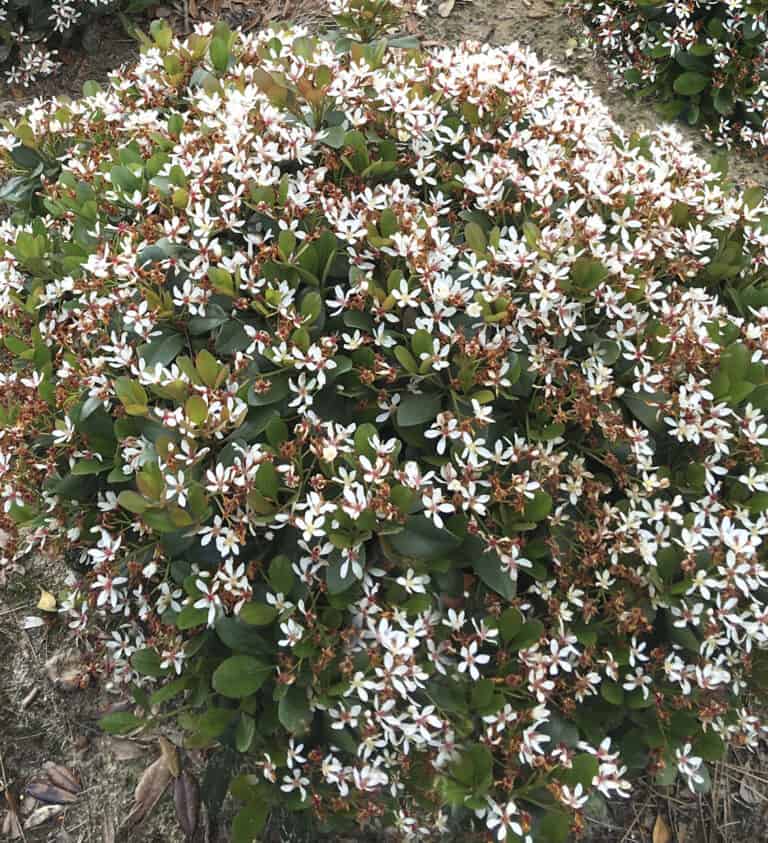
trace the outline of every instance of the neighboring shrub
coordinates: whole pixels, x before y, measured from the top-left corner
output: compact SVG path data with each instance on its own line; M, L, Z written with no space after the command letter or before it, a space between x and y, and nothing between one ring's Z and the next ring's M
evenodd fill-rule
M0 64L8 65L5 75L6 82L27 86L41 78L51 74L58 66L56 46L70 42L73 37L98 16L114 10L118 4L115 0L0 0Z
M768 41L766 37L766 3L741 0L725 3L702 0L679 2L620 0L571 0L569 7L585 21L598 48L604 52L614 73L631 87L661 99L661 114L669 119L680 117L691 124L705 123L708 137L728 146L735 139L761 151L768 142Z
M754 748L765 730L747 700L764 676L768 610L764 536L768 503L768 284L768 207L754 190L738 196L670 129L627 139L583 83L559 77L520 47L463 46L420 52L406 39L361 43L344 34L318 41L299 26L246 35L202 26L183 44L155 25L156 46L103 90L73 103L34 104L1 143L8 152L3 197L19 207L2 229L0 305L4 343L0 476L8 559L34 550L70 558L77 571L63 609L72 632L91 653L89 664L117 688L134 681L137 710L107 716L104 727L121 732L157 723L157 707L177 697L189 746L226 745L211 779L226 779L239 756L237 841L256 833L270 807L313 813L320 829L393 829L399 837L559 841L606 797L626 797L638 773L707 789L707 766L731 742ZM374 36L394 7L369 0L338 0L335 12Z

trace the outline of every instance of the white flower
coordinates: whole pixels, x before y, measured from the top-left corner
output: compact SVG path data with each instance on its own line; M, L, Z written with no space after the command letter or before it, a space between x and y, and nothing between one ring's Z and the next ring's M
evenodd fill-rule
M474 641L467 646L462 647L460 651L461 660L458 665L458 669L459 673L469 672L471 678L476 681L480 678L480 672L477 666L489 663L490 659L490 655L478 653L478 643Z
M396 582L405 589L408 594L420 593L423 594L427 592L425 586L431 581L429 575L417 575L413 569L409 568L404 576L401 576L396 579Z

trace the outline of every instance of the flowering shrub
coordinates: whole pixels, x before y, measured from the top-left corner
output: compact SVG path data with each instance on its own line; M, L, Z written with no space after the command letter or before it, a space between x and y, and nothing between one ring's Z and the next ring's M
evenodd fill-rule
M569 8L586 22L597 46L606 53L611 70L632 88L658 96L662 100L661 113L668 118L682 117L691 124L706 123L708 137L728 145L735 139L759 150L768 143L768 41L766 37L766 5L739 0L723 4L706 0L694 0L686 3L655 0L571 0Z
M64 609L70 628L114 686L134 682L137 709L104 718L114 732L145 727L174 696L191 747L222 743L243 768L230 787L242 804L233 839L252 839L272 805L313 813L322 828L392 829L402 839L422 840L458 829L479 839L559 841L605 798L627 797L639 772L707 788L707 766L730 742L754 748L765 729L747 703L763 679L768 629L765 553L768 427L768 207L754 190L738 196L668 128L651 137L626 137L583 84L559 77L527 51L471 43L422 53L407 39L383 40L394 7L381 0L338 0L335 11L352 30L322 41L296 26L245 35L203 25L183 44L161 25L137 65L78 102L36 103L1 141L6 152L4 198L17 208L0 230L0 309L4 347L0 409L0 494L8 560L34 549L69 556L76 572Z
M116 6L113 0L0 0L0 63L8 63L10 67L5 74L6 82L27 86L54 71L58 65L56 58L57 50L50 47L53 42L60 43L70 40L74 34L96 16L108 12Z

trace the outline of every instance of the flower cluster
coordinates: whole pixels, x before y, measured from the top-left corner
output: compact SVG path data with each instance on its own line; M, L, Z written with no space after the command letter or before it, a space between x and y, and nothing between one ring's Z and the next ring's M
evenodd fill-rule
M138 710L105 719L107 729L141 729L173 696L186 699L179 717L191 747L221 741L242 754L243 773L230 783L251 829L267 805L312 812L323 827L391 829L403 839L426 840L456 828L500 841L563 840L602 799L627 797L639 772L707 788L707 766L730 742L754 748L766 729L749 707L749 693L764 674L768 629L768 578L764 538L768 525L768 207L759 193L734 194L670 127L651 137L624 135L590 91L522 49L474 44L421 52L410 38L380 37L395 9L383 0L351 0L334 11L369 31L319 40L297 26L246 35L202 24L185 43L161 25L137 65L78 102L35 102L1 139L7 180L1 194L18 209L0 228L0 506L8 560L31 550L67 554L75 571L64 611L71 630L113 684L137 682Z
M5 80L11 84L27 86L52 73L58 66L56 45L70 40L75 32L99 14L103 14L115 5L113 0L0 0L0 37L3 43L0 47L0 63L8 63L9 67L5 73Z
M667 118L681 117L691 124L704 123L708 138L729 147L735 140L761 152L768 143L768 48L766 8L764 4L736 0L725 4L704 0L681 2L674 0L571 0L569 9L584 21L597 49L604 53L615 76L634 89L657 96L661 100L660 111Z

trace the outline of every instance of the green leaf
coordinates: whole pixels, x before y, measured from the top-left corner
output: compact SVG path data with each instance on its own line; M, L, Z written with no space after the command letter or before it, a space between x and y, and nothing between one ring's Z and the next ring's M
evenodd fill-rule
M594 290L599 284L609 273L607 268L598 260L586 257L579 257L574 262L571 268L571 279L580 292L588 292Z
M618 706L623 705L624 699L624 691L620 684L609 681L603 681L600 686L601 692L601 696L608 702L613 705Z
M451 775L470 793L475 796L483 796L489 789L493 783L493 757L488 747L482 744L472 744L460 754L459 758L451 765Z
M214 67L218 72L223 73L226 71L229 63L230 55L228 39L221 38L217 37L212 40L210 46L210 55L211 61Z
M524 620L523 616L519 610L513 607L509 607L500 616L498 622L498 627L502 637L505 642L512 640L522 627Z
M158 363L167 367L184 347L185 343L185 339L183 335L178 333L174 333L163 337L158 338L149 343L139 346L139 352L142 358L150 369Z
M533 498L526 500L523 516L526 521L542 521L551 513L553 506L552 496L540 489L535 491Z
M160 49L164 51L170 47L173 36L172 30L166 21L159 19L151 21L150 28L150 34Z
M320 141L334 149L339 149L343 146L346 133L346 130L343 125L338 125L332 127L326 128L322 133L320 137Z
M270 657L275 648L262 635L256 628L241 621L239 617L222 615L215 623L215 630L218 637L226 646L237 653L260 657Z
M269 462L263 462L257 470L255 478L257 488L265 497L273 500L277 499L279 491L279 478L275 465Z
M725 745L721 737L711 729L703 734L694 742L694 754L703 758L707 761L714 762L722 760L725 753Z
M673 86L675 92L687 96L692 96L700 93L711 84L711 78L698 72L691 71L680 74L675 80Z
M13 161L19 168L31 171L34 171L39 165L43 163L43 160L37 151L28 146L23 145L19 145L10 150L10 155Z
M102 730L111 734L124 734L132 731L143 725L145 721L130 712L113 712L103 716L100 720L99 724Z
M184 410L188 419L198 426L203 424L206 420L208 416L208 406L203 398L198 395L192 395L185 403Z
M255 733L255 719L245 712L241 712L240 719L237 725L235 733L235 745L238 751L243 753L248 751L252 743Z
M644 425L648 429L657 433L661 433L665 431L665 424L660 420L659 410L656 404L652 404L646 399L640 398L633 395L626 394L620 399L630 411L634 417Z
M297 240L296 235L291 231L287 229L282 229L279 235L278 242L279 253L283 260L288 260L293 253L296 246Z
M418 372L418 363L409 350L403 346L396 346L393 353L395 357L402 367L408 372L414 374Z
M235 816L232 826L232 843L254 843L259 837L265 826L269 811L268 805L262 801L248 805L240 810Z
M185 630L206 624L208 615L207 610L194 607L190 604L182 607L181 611L177 617L175 623L176 627L180 630Z
M269 569L269 580L275 590L286 595L291 591L295 579L290 559L286 556L280 555L274 558L271 563Z
M348 565L346 575L343 579L341 576L342 560L330 562L326 572L326 581L329 593L333 595L341 594L348 590L356 581L352 566Z
M469 222L465 227L464 233L466 242L475 253L480 254L485 253L487 246L487 240L484 230L475 222Z
M588 791L591 787L592 781L599 771L599 763L596 757L588 753L580 753L573 758L569 769L565 769L559 777L563 783L572 786L580 784Z
M511 577L509 572L503 569L501 560L495 550L484 551L481 546L483 542L479 541L474 557L473 568L485 585L502 596L507 600L512 600L516 593L517 587L516 580Z
M136 492L129 490L121 492L118 496L117 501L120 506L130 512L137 514L143 513L150 505L141 495Z
M271 665L254 657L246 655L235 655L223 661L213 673L212 684L215 690L220 694L229 698L237 699L249 696L257 691L264 683L272 671Z
M509 643L511 648L515 650L526 649L539 641L544 631L544 626L542 622L536 619L526 621L518 633Z
M402 531L391 536L390 543L396 552L407 558L426 560L436 559L456 550L461 544L461 540L445 529L438 529L431 520L422 515L413 515L407 519L405 527Z
M417 395L407 395L402 399L397 411L397 423L404 427L419 425L429 422L433 422L441 409L442 397L436 393L428 393Z
M172 699L180 694L189 686L189 678L185 676L176 679L166 684L151 694L150 699L151 705L158 706Z
M115 382L115 392L129 415L146 415L148 411L148 397L146 392L138 382L126 377L118 377Z
M570 827L570 820L569 815L558 809L549 809L539 823L536 838L549 843L564 843L568 839Z
M195 366L204 384L208 387L212 389L216 387L217 383L222 367L213 355L205 349L202 349L197 355L195 359Z
M161 667L161 659L159 654L154 649L148 648L144 648L135 652L132 656L130 661L133 668L139 673L145 676L156 677L162 676L166 673L167 669Z
M202 737L209 739L213 739L217 738L225 732L237 714L237 710L211 707L195 720L195 727Z
M250 602L243 605L239 613L241 620L251 626L268 626L274 621L278 614L277 609L273 606L260 603Z
M312 719L312 715L307 697L306 689L299 686L294 685L289 687L287 692L280 700L278 707L278 715L280 722L287 731L293 734L302 734L308 730Z

